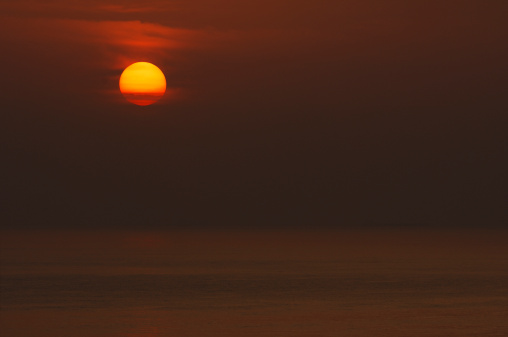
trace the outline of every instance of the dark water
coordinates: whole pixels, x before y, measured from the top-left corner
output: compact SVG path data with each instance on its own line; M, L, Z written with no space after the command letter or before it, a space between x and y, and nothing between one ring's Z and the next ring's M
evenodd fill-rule
M484 255L468 251L452 254L457 245L448 250L438 246L424 254L408 245L389 252L386 246L363 253L353 249L357 244L339 248L327 241L328 248L317 245L305 247L281 243L264 245L255 240L239 245L228 239L215 246L204 246L199 242L171 246L167 239L155 240L151 237L140 244L129 239L127 245L120 246L117 241L104 245L91 245L92 239L70 239L84 242L83 246L63 245L54 249L54 244L42 245L24 239L3 246L2 257L0 331L2 336L332 336L508 336L508 260L501 247L497 250L483 249ZM299 243L307 242L304 236Z

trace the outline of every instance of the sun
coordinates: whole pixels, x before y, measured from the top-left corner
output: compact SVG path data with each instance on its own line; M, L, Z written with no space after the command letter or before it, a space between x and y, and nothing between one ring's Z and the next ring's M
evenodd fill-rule
M126 99L132 103L141 106L151 105L160 99L164 94L166 90L166 80L162 71L156 66L147 62L138 62L130 65L124 70L120 77L119 84L120 90Z

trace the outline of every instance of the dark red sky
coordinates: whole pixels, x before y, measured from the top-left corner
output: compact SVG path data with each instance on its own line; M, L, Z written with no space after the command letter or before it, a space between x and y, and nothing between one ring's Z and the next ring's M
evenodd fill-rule
M107 1L44 1L9 0L0 3L1 86L1 224L6 227L189 227L355 226L402 225L448 226L503 226L507 225L508 119L508 2L503 0L419 1L340 0L336 1L267 0ZM143 109L126 103L118 90L118 79L124 67L135 61L154 62L165 72L170 90L160 103Z

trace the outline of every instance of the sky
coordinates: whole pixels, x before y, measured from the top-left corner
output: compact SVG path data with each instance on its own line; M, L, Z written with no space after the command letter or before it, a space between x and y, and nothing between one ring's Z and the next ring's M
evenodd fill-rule
M0 123L1 189L0 224L4 228L323 228L403 226L430 227L473 227L506 226L508 222L508 116L508 2L501 0L428 1L366 0L242 0L130 1L62 0L47 1L3 0L0 4L1 118ZM153 62L166 74L168 89L165 97L152 106L139 107L126 102L118 88L118 79L124 68L137 61Z

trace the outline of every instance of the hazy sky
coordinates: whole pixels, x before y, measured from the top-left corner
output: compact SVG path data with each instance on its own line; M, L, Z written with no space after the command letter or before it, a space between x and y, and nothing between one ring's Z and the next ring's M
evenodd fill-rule
M366 226L390 225L461 226L507 225L508 173L508 2L504 0L449 1L341 0L334 1L272 0L101 1L67 0L49 1L5 0L0 3L1 82L1 224L6 227L177 227ZM124 67L139 60L157 64L166 74L169 89L164 99L151 107L138 107L125 102L118 89L118 79Z

